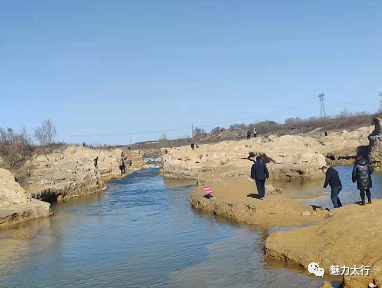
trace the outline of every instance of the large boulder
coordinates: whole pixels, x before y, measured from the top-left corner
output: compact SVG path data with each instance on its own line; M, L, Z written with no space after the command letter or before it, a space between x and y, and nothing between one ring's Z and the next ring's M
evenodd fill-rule
M381 119L377 117L373 119L373 123L375 127L374 131L370 134L368 138L369 140L369 156L371 164L377 168L381 169L382 167L382 144L381 139L382 135L381 124Z
M13 204L18 204L27 202L27 195L25 191L16 181L14 175L10 171L0 168L0 207L7 207Z
M365 287L372 282L381 279L382 273L382 267L381 263L382 255L382 233L380 227L382 227L382 220L380 216L382 207L382 200L375 200L372 205L363 206L355 205L347 205L339 209L335 209L327 215L325 220L313 226L294 229L286 232L275 232L268 237L265 244L267 256L294 263L306 268L313 262L319 263L320 267L325 269L325 275L330 274L331 266L362 267L362 265L371 267L371 273L370 277L345 277L345 287Z
M10 171L0 168L0 227L6 224L13 224L41 217L45 217L51 215L50 205L51 204L32 199L28 199L27 194L15 179L14 175Z

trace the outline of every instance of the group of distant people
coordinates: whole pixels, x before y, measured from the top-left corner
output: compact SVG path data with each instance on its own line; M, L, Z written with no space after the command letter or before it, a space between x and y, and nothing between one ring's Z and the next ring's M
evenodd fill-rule
M119 168L121 172L121 176L122 175L126 174L126 165L125 161L127 157L124 154L124 152L121 152L121 155L119 163ZM94 160L94 165L97 170L98 170L98 155ZM131 159L130 162L128 163L131 167L132 164Z
M247 133L247 139L249 140L251 138L251 134L252 134L250 130L248 130ZM257 131L255 127L253 130L254 139L255 138L257 137Z
M370 190L372 187L372 181L371 176L373 172L373 169L370 163L360 155L356 159L352 173L352 179L353 183L357 182L357 187L360 191L361 205L365 205L365 193L368 201L368 205L372 203ZM331 188L331 195L330 195L334 208L338 208L342 206L339 195L342 189L342 183L338 172L334 168L323 166L321 169L326 176L323 188L324 192L329 184ZM258 156L255 163L252 165L251 172L251 178L255 180L260 199L263 200L265 196L265 182L269 177L269 172L265 163L262 162L260 156Z
M199 145L197 144L191 144L191 149L194 150L195 148L199 148ZM166 154L167 154L167 153L166 152Z

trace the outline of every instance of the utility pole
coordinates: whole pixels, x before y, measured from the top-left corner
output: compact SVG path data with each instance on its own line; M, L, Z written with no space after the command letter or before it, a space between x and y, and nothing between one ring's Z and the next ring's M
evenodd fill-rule
M130 128L129 130L129 134L130 144L130 148L131 146L131 137Z
M192 143L194 143L194 134L193 123L191 129L192 127Z
M380 112L382 112L382 99L380 102ZM382 97L382 92L379 92L379 96Z
M319 97L321 105L320 108L320 115L321 119L322 117L326 117L326 113L324 103L324 97L325 97L324 93L320 93L318 97Z

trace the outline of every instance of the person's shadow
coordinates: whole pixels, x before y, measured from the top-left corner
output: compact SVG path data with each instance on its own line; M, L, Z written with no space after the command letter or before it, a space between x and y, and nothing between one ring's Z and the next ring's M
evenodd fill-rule
M315 205L308 205L312 207L313 211L320 210L323 208L327 210L328 211L330 211L328 208Z
M248 194L247 197L255 198L256 199L260 199L261 197L257 194L250 193L252 194Z

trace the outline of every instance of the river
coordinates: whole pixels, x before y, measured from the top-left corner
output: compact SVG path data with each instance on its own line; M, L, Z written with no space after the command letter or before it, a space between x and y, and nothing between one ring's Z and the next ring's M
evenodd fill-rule
M83 197L53 204L54 217L39 219L13 226L0 232L0 287L36 287L40 288L73 287L88 288L105 287L280 287L293 287L316 288L320 286L323 280L309 275L304 270L278 262L271 262L264 257L264 240L269 232L215 217L193 209L189 202L189 195L194 183L189 181L165 180L159 176L159 169L154 168L137 172L121 180L109 182L107 190ZM300 183L286 184L286 193L290 193L295 184L305 193L313 193L322 181L302 187ZM328 196L301 200L316 204L326 204ZM342 168L341 173L346 174L350 168Z

